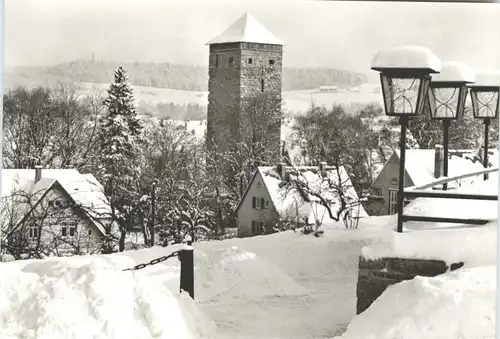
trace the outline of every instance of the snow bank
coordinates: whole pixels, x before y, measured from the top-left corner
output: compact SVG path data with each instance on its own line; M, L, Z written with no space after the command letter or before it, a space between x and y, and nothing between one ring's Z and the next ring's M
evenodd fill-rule
M483 226L475 226L475 228L441 229L400 233L392 232L390 241L382 242L362 248L362 254L366 259L373 260L385 257L389 257L442 260L449 264L462 261L467 264L467 267L493 264L496 264L496 257L497 243L496 239L497 225L496 221Z
M45 260L5 263L0 264L0 338L35 338L39 339L102 338L139 339L152 338L198 338L204 331L200 328L193 328L194 324L201 317L193 312L196 306L186 307L190 304L183 298L176 298L165 286L142 271L130 272L121 271L136 264L132 259L121 256L105 256L62 258Z
M389 286L385 292L363 313L353 318L346 331L339 339L422 339L458 339L495 338L496 266L488 266L458 271L432 278L417 277L412 280Z
M201 295L202 301L223 298L255 299L267 296L292 295L301 295L308 292L288 275L282 271L279 267L261 258L254 253L242 250L237 246L232 246L231 248L218 250L207 251L197 250L196 259L196 265L198 268L195 274L196 278L195 287L196 291Z

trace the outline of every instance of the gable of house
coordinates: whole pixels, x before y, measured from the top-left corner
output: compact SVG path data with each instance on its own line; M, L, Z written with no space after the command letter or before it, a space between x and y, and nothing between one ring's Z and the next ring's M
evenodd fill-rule
M265 166L257 169L246 192L243 197L238 208L239 227L243 229L243 234L251 234L251 222L256 219L270 222L283 221L294 222L298 221L312 223L317 215L321 213L323 222L332 221L329 217L325 217L325 211L315 197L307 194L280 177L275 167ZM283 167L291 176L292 180L306 180L310 189L332 203L330 207L333 213L336 213L340 205L335 189L329 187L328 180L332 182L339 181L338 175L340 174L342 184L338 186L345 190L344 194L347 201L359 202L359 199L346 171L342 166L337 173L336 167L325 167L325 179L320 173L318 167L310 166ZM253 197L264 198L265 203L263 210L251 202ZM358 203L355 214L361 217L367 216L366 210ZM272 207L266 212L268 198ZM298 175L293 178L294 172Z
M100 240L105 235L104 226L108 223L109 213L104 213L109 207L101 187L92 175L82 174L75 170L44 170L42 178L34 183L34 170L3 170L4 178L8 178L2 182L2 207L0 211L0 221L4 239L22 225L24 231L31 235L35 233L45 235L43 242L58 242L59 251L67 249L68 245L74 245L76 240L78 245L87 247L86 253L93 253L100 245ZM36 225L43 227L35 231Z
M371 194L378 196L383 196L384 194L383 189L393 188L397 189L399 182L399 158L398 153L394 152L389 158L382 168L372 184L371 190L374 191L383 190L377 193L380 194ZM412 178L406 169L405 171L405 186L407 187L415 185Z
M238 232L239 236L246 236L258 234L262 232L269 233L274 226L273 223L278 221L279 215L277 212L271 196L266 185L261 171L257 169L254 174L237 208L238 224Z

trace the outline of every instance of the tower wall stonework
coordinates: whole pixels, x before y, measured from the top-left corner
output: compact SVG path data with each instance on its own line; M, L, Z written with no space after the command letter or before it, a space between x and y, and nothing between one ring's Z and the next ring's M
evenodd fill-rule
M215 146L219 151L224 151L233 146L238 142L251 139L248 134L255 126L250 126L251 120L255 124L256 118L255 114L258 109L257 119L259 131L258 135L266 151L266 163L279 163L280 150L282 91L282 73L283 51L282 46L252 43L227 43L210 45L209 68L209 88L207 122L207 145L213 150Z

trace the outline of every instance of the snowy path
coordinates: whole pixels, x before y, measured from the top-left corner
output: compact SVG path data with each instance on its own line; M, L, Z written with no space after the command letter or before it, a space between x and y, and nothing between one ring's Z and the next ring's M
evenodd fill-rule
M261 295L258 290L252 291L258 287L243 283L248 294L242 298L233 294L203 301L203 295L199 296L199 306L217 325L220 338L331 338L342 333L348 323L355 314L357 271L358 258L364 242L348 239L340 240L298 236L292 233L286 240L276 238L271 243L269 238L255 241L236 240L240 249L255 253L262 259L275 265L304 288L304 294L294 295ZM262 276L264 272L253 272Z

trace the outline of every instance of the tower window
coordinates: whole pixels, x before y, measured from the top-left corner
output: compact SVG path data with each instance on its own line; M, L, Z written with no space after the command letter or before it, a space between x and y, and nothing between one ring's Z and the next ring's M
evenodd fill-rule
M248 64L252 64L253 63L253 59L251 58L248 59Z
M215 67L217 68L219 65L219 55L216 55L215 58Z
M261 79L261 92L264 92L265 84L265 83L264 79Z
M269 62L270 65L274 65L275 64L275 60L274 59L270 59Z

